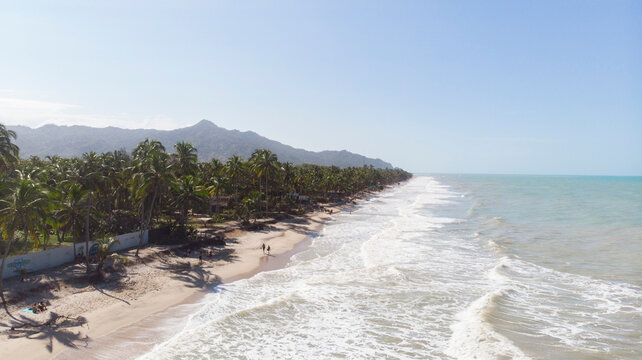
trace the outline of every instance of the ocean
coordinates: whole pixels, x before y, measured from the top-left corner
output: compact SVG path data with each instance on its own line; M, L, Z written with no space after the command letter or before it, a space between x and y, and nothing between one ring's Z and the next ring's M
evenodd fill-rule
M354 208L335 215L309 243L309 247L293 256L287 267L217 287L190 317L183 329L142 357L147 359L520 359L642 359L642 178L622 177L511 176L493 175L421 175L359 203Z

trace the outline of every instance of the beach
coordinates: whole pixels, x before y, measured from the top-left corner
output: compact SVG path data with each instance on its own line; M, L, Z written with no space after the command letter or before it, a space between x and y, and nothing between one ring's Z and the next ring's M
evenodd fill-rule
M186 261L181 255L162 255L169 250L150 245L142 256L145 262L126 269L134 284L115 292L106 286L101 292L87 288L66 298L62 288L49 311L86 318L86 325L52 327L52 333L25 335L0 342L1 357L75 359L109 358L150 360L195 358L298 359L372 358L503 359L640 359L642 288L638 255L642 244L640 213L641 178L437 175L420 176L362 199L347 211L335 211L332 216L322 211L299 217L267 222L261 231L241 231L232 224L223 230L227 246L218 249L214 260L199 267L197 256ZM263 256L260 244L270 244L274 257ZM591 206L576 207L578 198Z
M437 175L417 176L402 185L373 196L349 211L337 214L303 250L293 255L286 267L222 285L204 297L176 332L141 356L140 360L240 358L249 359L416 359L640 359L642 289L638 256L641 243L640 203L640 179L581 177ZM122 341L135 349L140 340L132 335ZM107 352L106 356L118 357L120 353ZM587 206L576 206L579 198Z
M324 211L316 211L311 213L268 223L260 231L243 231L233 223L220 230L226 244L221 250L211 246L215 253L212 260L203 255L204 261L200 262L196 250L190 256L160 245L147 246L141 250L140 261L126 266L126 275L111 284L109 280L102 284L64 282L58 286L45 286L30 292L25 299L9 305L12 315L20 319L29 319L36 322L47 322L55 313L59 318L55 325L38 328L17 328L13 330L3 327L0 337L0 358L45 359L57 356L61 358L76 358L81 351L84 358L91 358L98 339L109 338L110 334L121 333L128 327L179 305L195 303L206 293L219 284L228 283L251 276L260 271L277 269L286 265L290 257L309 235L316 233L331 216ZM35 315L25 313L20 310L43 298L49 303L47 312ZM69 272L80 271L64 268L47 277L69 277ZM134 262L133 249L120 254ZM26 281L44 281L45 275L36 275ZM0 316L0 322L9 323L11 319L3 312ZM270 255L265 254L261 247L262 243L270 247ZM129 351L128 356L148 350L140 346L136 352ZM326 207L336 213L341 207ZM7 281L7 290L16 281Z
M233 1L4 1L0 9L0 225L0 360L381 360L642 360L642 1Z

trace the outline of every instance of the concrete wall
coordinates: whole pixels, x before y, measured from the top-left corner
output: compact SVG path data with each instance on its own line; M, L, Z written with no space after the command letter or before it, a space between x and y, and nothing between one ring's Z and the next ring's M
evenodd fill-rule
M29 272L50 268L74 261L75 256L74 252L73 245L69 245L48 250L36 252L18 256L8 257L5 265L5 269L3 273L3 279L20 274L20 269L24 269ZM140 232L134 232L117 236L116 237L121 243L113 247L113 251L117 251L138 246ZM85 249L85 242L76 244L76 252L84 254ZM148 232L146 231L144 235L143 244L148 243ZM92 240L89 244L89 249L96 242Z

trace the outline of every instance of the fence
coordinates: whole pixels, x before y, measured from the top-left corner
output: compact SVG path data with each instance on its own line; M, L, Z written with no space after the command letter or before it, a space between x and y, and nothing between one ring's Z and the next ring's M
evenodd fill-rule
M73 244L48 250L36 252L18 256L8 257L5 265L5 269L3 273L3 279L18 275L23 271L30 272L50 268L74 261L75 257ZM138 246L140 232L133 232L116 236L120 243L112 247L113 251L117 251ZM85 248L85 242L76 244L76 252L84 254ZM148 243L148 233L146 230L143 239L143 244ZM90 250L95 242L90 240L89 245Z

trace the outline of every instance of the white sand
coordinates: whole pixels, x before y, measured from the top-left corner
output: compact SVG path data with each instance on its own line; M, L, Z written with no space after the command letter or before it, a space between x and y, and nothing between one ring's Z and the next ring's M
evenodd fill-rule
M220 282L229 282L251 276L259 271L285 266L295 247L311 233L319 231L323 224L330 216L322 212L316 212L308 215L268 225L266 229L254 232L236 230L226 231L225 236L227 245L218 251L217 260L206 260L200 266L197 253L189 258L162 253L167 247L150 246L140 251L143 262L127 266L126 273L117 286L99 285L104 290L100 291L87 283L65 284L56 289L45 290L9 307L16 317L24 316L34 320L45 321L52 313L73 318L83 317L87 322L79 327L77 322L71 321L52 327L46 327L39 330L19 329L14 332L0 325L0 359L46 359L63 352L60 357L87 358L96 348L94 340L137 323L153 314L157 314L179 304L196 301L199 295L205 292L207 287ZM44 298L49 300L50 304L47 313L34 315L18 311L28 304ZM262 254L261 243L270 244L272 257ZM0 323L8 323L10 319L4 312L0 316ZM133 258L131 249L125 256ZM82 351L84 355L80 357L78 351Z

